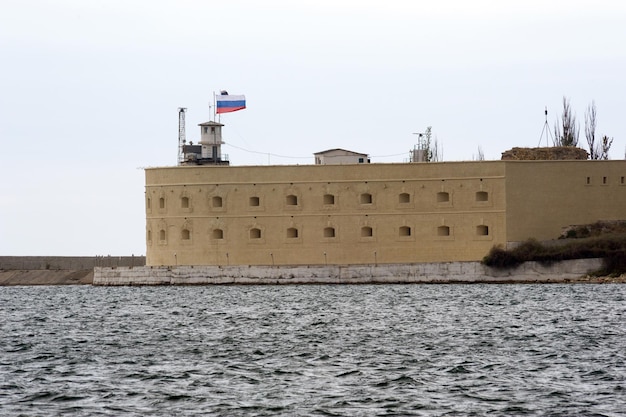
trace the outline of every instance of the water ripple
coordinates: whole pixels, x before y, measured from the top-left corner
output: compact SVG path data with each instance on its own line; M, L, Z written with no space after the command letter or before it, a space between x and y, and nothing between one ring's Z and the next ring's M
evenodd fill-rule
M0 415L5 416L118 416L225 415L234 416L329 416L564 415L623 416L626 402L626 305L626 285L517 285L361 286L126 287L122 288L78 287L0 287Z

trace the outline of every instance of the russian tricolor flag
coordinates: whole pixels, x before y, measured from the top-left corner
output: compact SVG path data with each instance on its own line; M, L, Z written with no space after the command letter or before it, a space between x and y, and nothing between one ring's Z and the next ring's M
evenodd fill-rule
M246 101L244 95L235 95L221 94L216 97L216 114L238 111L246 108Z

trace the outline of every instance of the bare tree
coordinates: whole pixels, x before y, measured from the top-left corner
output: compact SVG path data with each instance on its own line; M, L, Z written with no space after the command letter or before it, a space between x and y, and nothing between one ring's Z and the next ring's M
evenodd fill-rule
M613 138L609 138L606 134L602 137L601 144L600 148L601 147L598 159L604 160L608 160L609 158L608 154L613 142Z
M433 152L431 147L432 133L432 127L428 126L422 138L421 148L423 149L424 155L424 161L429 162L433 161Z
M585 116L585 134L589 149L590 159L595 160L609 160L609 152L613 142L613 138L609 138L606 134L602 137L599 143L596 143L596 139L595 134L596 132L597 118L595 102L592 101L592 103L587 109Z
M478 161L484 161L485 159L484 153L481 146L478 146L477 154L476 159Z
M435 135L435 138L430 152L432 157L432 161L435 162L443 161L443 149L442 145L439 144L438 139Z
M433 141L432 132L432 128L433 127L429 126L424 133L419 133L418 148L422 153L423 162L436 162L442 160L443 156L443 151L438 142L436 136Z
M578 145L579 129L576 124L576 120L570 106L569 99L563 96L563 112L560 125L558 119L555 125L555 146L572 146L574 147Z
M589 149L590 159L595 160L599 159L600 155L600 148L599 144L596 144L595 135L597 119L595 102L594 101L589 105L585 113L585 134L587 142Z

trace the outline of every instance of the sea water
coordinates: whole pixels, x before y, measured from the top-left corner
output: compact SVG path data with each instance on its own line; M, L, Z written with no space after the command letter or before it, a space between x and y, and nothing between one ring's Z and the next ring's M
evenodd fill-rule
M101 287L79 286L31 287L0 287L0 416L277 416L390 416L497 415L626 416L626 285L614 284L551 285L346 285L157 287Z

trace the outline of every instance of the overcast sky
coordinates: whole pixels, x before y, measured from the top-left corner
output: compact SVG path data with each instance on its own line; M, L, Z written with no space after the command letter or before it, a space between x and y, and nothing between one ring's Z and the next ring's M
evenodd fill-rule
M444 161L473 160L481 147L486 159L499 159L502 152L515 146L538 147L547 110L550 130L561 112L563 96L568 98L579 122L584 147L584 111L593 100L597 108L597 134L615 137L610 158L623 160L626 146L626 3L613 0L525 0L351 1L331 0L222 0L136 0L2 0L0 19L0 139L0 255L145 255L144 167L175 165L177 157L178 107L187 107L187 140L199 140L199 124L210 120L214 91L246 95L248 109L223 115L225 147L232 165L313 164L313 152L339 147L371 155L372 162L406 162L419 132L430 126L441 147Z

